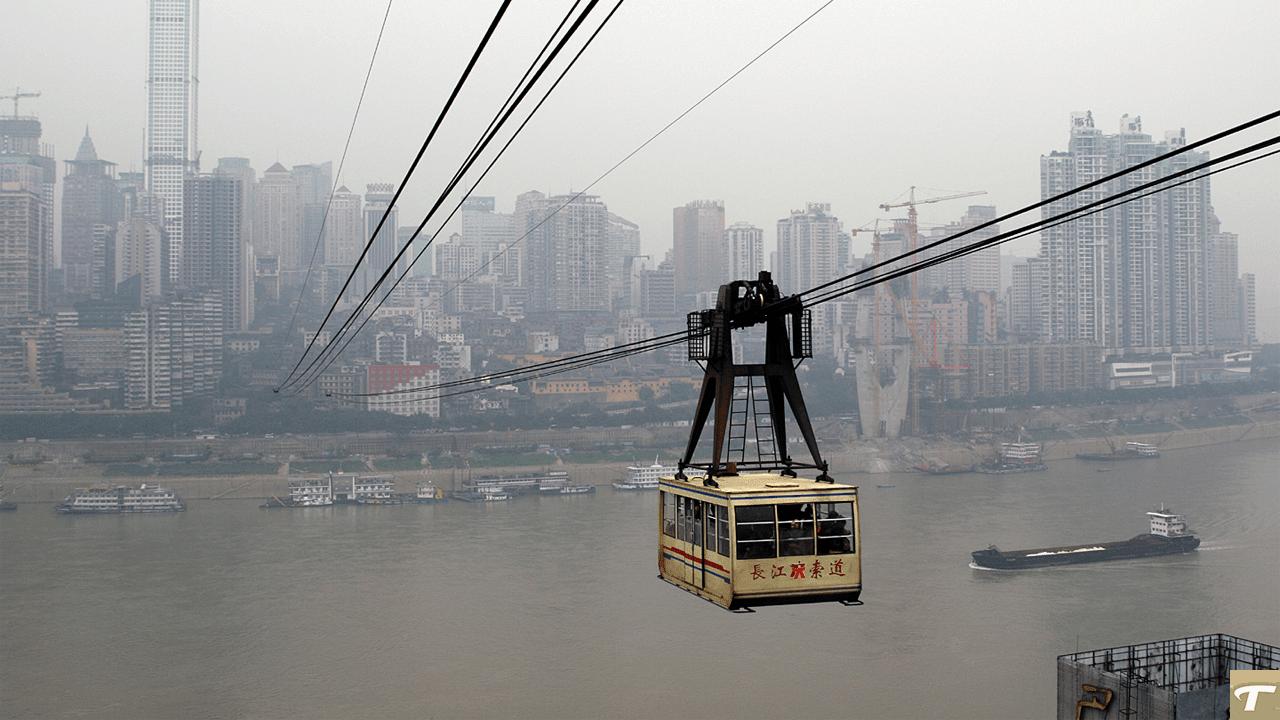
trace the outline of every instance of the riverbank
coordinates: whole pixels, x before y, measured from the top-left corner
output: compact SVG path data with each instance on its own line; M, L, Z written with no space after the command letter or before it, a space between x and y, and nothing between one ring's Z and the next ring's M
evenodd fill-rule
M176 489L185 498L196 499L265 498L287 494L288 478L300 476L289 472L289 463L282 463L276 473L267 474L155 476L126 477L102 475L102 467L84 463L46 462L34 465L10 465L4 479L10 499L22 503L57 503L75 489L96 483L119 484L155 483ZM910 472L917 463L971 465L990 458L993 451L992 445L933 438L912 438L863 440L830 438L827 451L837 475L848 475ZM510 475L545 471L551 467L568 470L576 484L608 485L624 476L627 461L481 466L465 468L381 470L374 459L366 471L394 475L399 492L413 492L418 481L428 480L447 490L458 489L468 475ZM1159 446L1163 452L1243 442L1265 442L1280 439L1280 420L1117 436L1118 441L1139 441ZM1078 453L1108 451L1105 437L1080 437L1045 441L1046 462L1070 460ZM675 444L661 452L664 462L670 462L679 453Z

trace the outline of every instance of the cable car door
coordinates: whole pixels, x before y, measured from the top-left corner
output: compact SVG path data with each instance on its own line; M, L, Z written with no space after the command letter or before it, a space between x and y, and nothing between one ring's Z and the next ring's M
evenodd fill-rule
M690 499L691 520L688 552L694 558L693 565L690 569L691 574L690 581L695 587L705 588L705 503L699 500Z
M685 496L676 496L677 528L678 541L674 544L680 559L679 566L682 570L681 580L698 588L704 587L703 577L704 573L703 566L704 557L703 542L704 524L702 502Z

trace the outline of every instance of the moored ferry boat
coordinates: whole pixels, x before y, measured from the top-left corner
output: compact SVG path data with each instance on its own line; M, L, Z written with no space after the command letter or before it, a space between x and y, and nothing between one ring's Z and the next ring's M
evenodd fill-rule
M1186 524L1182 516L1163 507L1159 510L1147 513L1150 524L1150 533L1136 536L1128 540L1069 546L1038 548L1005 552L994 546L972 553L972 566L976 569L1016 570L1050 566L1188 553L1197 549L1200 543L1199 538L1187 532Z
M613 482L613 486L616 490L627 491L646 491L658 489L660 479L665 476L673 476L677 471L676 467L661 464L655 456L655 463L646 466L636 465L627 467L627 475L625 480Z
M511 499L511 494L505 490L500 488L482 488L479 493L483 502L505 501Z
M485 503L503 501L509 500L511 496L502 490L493 488L489 488L482 490L462 490L454 491L449 495L453 499L475 503Z
M144 483L138 488L123 486L110 487L102 486L80 489L67 496L56 508L58 512L76 514L108 514L131 513L172 512L185 511L185 505L175 491L157 486L149 486Z
M1004 474L1043 471L1047 470L1047 466L1042 460L1043 445L1036 443L1014 442L1012 443L1001 443L996 460L979 466L975 470L987 474Z
M396 493L394 476L388 475L369 475L367 476L353 476L352 481L351 499L355 504L372 505L403 504L403 499Z
M267 508L288 508L325 507L334 505L333 484L331 476L316 478L307 478L291 479L288 483L289 494L286 498L272 497L260 507Z
M1091 461L1110 462L1135 459L1146 459L1157 458L1161 455L1158 446L1141 442L1129 441L1122 447L1113 446L1110 452L1102 453L1077 453L1075 457L1080 460Z
M556 494L571 481L567 470L549 470L542 472L524 473L509 475L487 475L474 478L465 482L463 490L496 495Z
M438 502L442 502L447 499L443 489L436 487L431 481L421 481L417 483L414 499L418 504L430 504Z
M551 470L538 477L538 489L539 493L552 494L560 494L563 489L570 486L571 481L568 471L562 470Z

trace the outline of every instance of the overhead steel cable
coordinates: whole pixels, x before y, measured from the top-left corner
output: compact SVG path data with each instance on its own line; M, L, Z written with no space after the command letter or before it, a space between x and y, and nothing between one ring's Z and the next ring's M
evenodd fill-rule
M985 239L871 278L847 288L835 289L804 304L812 306L895 279L985 248L1030 235L1045 229L1072 222L1242 166L1279 154L1280 150L1274 150L1196 175L1192 174L1222 162L1280 143L1280 136L1188 168L1179 172L1104 198L1097 202ZM509 382L518 382L577 369L636 355L683 342L688 336L688 332L678 332L629 345L638 346L667 338L664 342L614 353L603 351L505 371L493 375L504 377L521 376L540 372L544 374ZM376 393L342 394L346 398L384 396L441 389L479 382L486 378L481 377L408 389ZM492 389L488 384L462 392L437 395L443 397ZM906 258L908 253L892 257L891 262ZM572 366L552 367L555 363L571 362ZM1174 182L1170 181L1184 175L1192 175Z
M579 198L642 150L752 65L811 20L835 0L828 0L756 55L617 162L585 187L543 218L508 246L491 257L474 271L444 292L442 296L447 296L463 284L473 278L520 243L560 211ZM409 268L393 284L391 292L409 275ZM425 245L415 256L409 265L410 269L426 250ZM337 355L341 354L355 337L351 336L337 351ZM370 312L356 331L357 335L373 316ZM314 382L319 373L314 373L304 387ZM386 300L385 295L375 308L374 312ZM478 181L472 185L471 191L478 185ZM336 344L331 340L330 345Z
M341 180L342 172L359 115L390 12L393 0L388 0L367 71L359 95L334 179L324 210L314 246L310 258L306 274L293 309L287 331L285 335L286 340L292 336L318 252L322 244L328 216L330 212L333 198ZM282 344L281 355L285 346Z
M315 334L282 384L274 390L277 392L287 386L313 346L339 303L373 244L399 198L461 90L510 5L511 0L502 0L501 4L439 113L428 134L374 230L323 319Z
M1197 176L1190 177L1089 211L1060 219L1048 225L1028 228L1024 227L1010 232L1017 233L1007 237L1003 234L956 249L949 252L873 278L847 288L832 290L806 302L806 306L816 305L914 272L973 253L991 246L1028 236L1046 229L1073 222L1126 204L1141 199L1245 165L1279 154L1280 149L1269 152L1228 165Z
M590 0L588 5L566 32L550 55L543 60L544 56L578 6L580 1L575 2L548 39L476 141L440 195L406 243L401 247L373 286L367 291L353 314L358 314L376 294L397 263L446 199L458 185L527 94L534 86L593 9L599 0ZM530 81L529 76L536 68L536 72ZM394 288L383 295L383 299L392 292Z
M1088 204L1030 224L912 263L847 287L832 289L805 302L805 306L811 306L958 258L986 248L1024 237L1048 228L1072 222L1183 185L1272 156L1280 152L1276 150L1239 161L1230 165L1174 182L1172 180L1280 143L1280 134L1270 139L1187 168L1175 173L1134 187ZM911 254L905 253L887 261L893 263Z
M326 356L318 370L311 371L318 363L314 360L303 373L305 377L310 370L310 376L297 391L302 392L339 357L409 273L411 268L432 243L433 237L416 254L402 275L397 278L392 286L376 303L373 310L365 315L359 326L339 344L341 337L365 308L373 294L367 294L358 307L349 315L337 334L318 357ZM470 192L474 190L514 141L519 134L612 17L624 0L618 0L614 7L562 71L530 113L518 127L442 223L441 228L454 216ZM543 64L529 84L505 113L492 132L476 144L481 153L519 103L540 77L597 2L593 0ZM473 151L411 237L416 238L464 174L478 158L479 152ZM412 239L402 247L374 287L379 287L394 269L394 265L410 246Z
M602 364L672 346L685 342L685 338L675 338L649 348L635 349L620 353L615 356L604 357L582 362L574 366L541 371L533 374L527 373L520 377L508 380L502 384L519 384L542 378L574 371L595 365ZM445 393L441 393L424 398L411 398L411 401L438 399L495 389L495 386L483 385ZM347 403L373 406L399 404L407 400L379 400L358 399L352 395L339 396L334 394L339 400ZM421 389L414 392L430 392ZM363 397L377 397L381 395L375 395Z
M949 237L921 246L908 252L907 255L914 255L955 239L995 225L1001 222L1069 197L1089 189L1115 180L1136 171L1164 161L1197 148L1280 117L1280 109L1258 117L1174 150L1063 192L1057 194L1022 208L975 225ZM892 260L874 264L858 271L810 288L800 293L801 296L810 295L881 267Z
M503 385L514 385L542 378L574 371L600 364L608 363L683 343L685 339L681 338L663 342L652 347L629 350L614 355L583 361L571 366L543 370L535 372L527 372L494 385L481 385L445 393L440 392L428 398L412 398L416 399L427 399L449 397L495 389ZM336 396L342 401L351 402L367 402L371 404L394 404L405 400L371 400L368 398L390 398L394 395L372 395L361 399L350 395ZM433 390L417 390L410 394L416 394L434 391Z
M473 278L529 236L559 212L585 194L602 181L721 89L811 20L835 0L828 0L752 58L630 152L555 209L500 252L496 254L470 274L446 290L442 295L449 295L460 286Z
M686 330L648 338L634 342L629 342L593 351L538 363L482 375L426 386L401 389L394 391L333 393L349 397L370 397L378 395L397 395L397 393L416 392L425 389L433 389L485 382L535 370L552 368L564 364L570 363L630 347L642 346L650 343L678 338L682 341L690 334Z
M441 224L443 228L455 215L471 192L475 189L506 151L602 30L624 1L618 0L605 18L545 92L542 97L513 133ZM399 285L409 274L410 270L435 239L431 238L415 255L404 272L394 282L391 287L376 303L373 310L366 314L353 334L348 335L339 347L337 339L332 339L322 354L328 357L318 370L313 370L318 362L314 359L302 375L310 374L310 378L305 381L299 391L304 390L339 357ZM365 306L371 296L367 295L358 309L350 314L339 333L344 333ZM455 181L451 182L446 194L454 188L462 173L478 159L478 155L470 158L455 176ZM430 213L417 228L413 236L417 237L430 218ZM397 255L396 262L410 246L407 242ZM386 278L394 267L394 260L379 282ZM337 347L336 352L330 352L329 347ZM438 207L438 202L431 211L432 215ZM491 135L484 143L492 139Z

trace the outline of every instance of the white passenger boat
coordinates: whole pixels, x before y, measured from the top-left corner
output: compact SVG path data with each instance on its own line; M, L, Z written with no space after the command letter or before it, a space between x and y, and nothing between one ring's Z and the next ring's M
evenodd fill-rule
M678 471L676 467L661 464L655 455L655 462L651 465L643 466L635 465L627 467L627 476L625 480L612 483L614 488L621 491L643 491L656 490L662 477L672 476Z
M185 511L185 505L175 491L157 486L149 486L144 483L138 488L123 486L110 487L102 486L80 489L67 496L56 508L58 512L76 514L109 514L132 513L172 512Z

